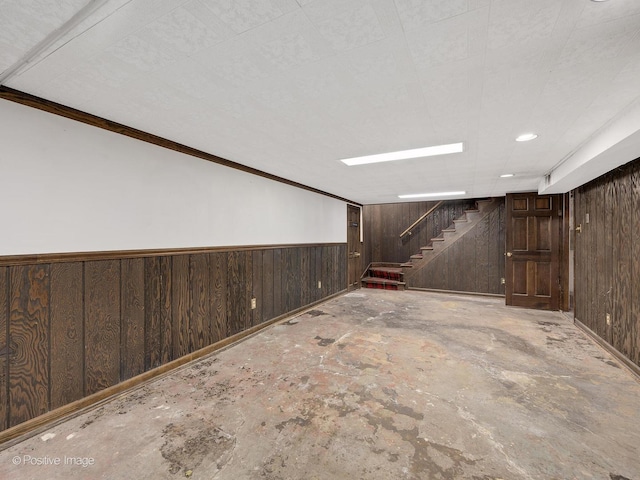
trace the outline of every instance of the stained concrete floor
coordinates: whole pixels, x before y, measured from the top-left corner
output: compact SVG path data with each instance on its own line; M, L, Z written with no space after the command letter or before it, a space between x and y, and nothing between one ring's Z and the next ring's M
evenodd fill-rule
M502 299L410 292L363 290L344 295L141 387L0 452L0 479L138 479L313 479L607 479L611 480L640 479L640 382L579 331L562 314L504 307Z

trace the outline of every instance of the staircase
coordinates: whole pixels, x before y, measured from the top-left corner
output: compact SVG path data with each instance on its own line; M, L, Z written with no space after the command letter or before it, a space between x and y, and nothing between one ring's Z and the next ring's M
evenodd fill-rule
M429 244L420 248L420 252L412 255L406 263L389 263L377 262L370 264L361 279L361 287L394 290L406 290L407 282L416 271L424 267L441 253L471 230L500 204L497 199L488 199L484 200L476 200L476 208L467 210L458 218L454 219L452 224L442 230L438 236L431 239Z
M404 274L404 270L399 264L393 263L376 263L370 265L361 279L361 285L365 288L371 288L391 290L405 290Z

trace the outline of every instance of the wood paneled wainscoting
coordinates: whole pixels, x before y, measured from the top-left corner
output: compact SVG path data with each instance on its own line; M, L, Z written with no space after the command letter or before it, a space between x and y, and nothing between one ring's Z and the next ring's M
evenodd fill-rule
M575 322L607 347L614 349L612 353L640 375L640 158L600 177L574 191L575 219Z
M0 431L0 442L12 438L35 426L99 400L124 388L214 350L277 319L345 290L347 285L346 243L289 246L224 248L162 251L117 252L10 257L0 257Z

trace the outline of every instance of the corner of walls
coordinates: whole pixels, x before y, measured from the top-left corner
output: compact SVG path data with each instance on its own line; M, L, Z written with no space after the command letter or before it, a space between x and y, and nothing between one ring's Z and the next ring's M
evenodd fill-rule
M3 187L0 191L0 223L7 234L0 237L0 429L15 434L50 413L75 405L179 359L253 329L347 289L346 200L211 161L191 155L19 104L0 99ZM20 364L9 362L10 355L22 358Z

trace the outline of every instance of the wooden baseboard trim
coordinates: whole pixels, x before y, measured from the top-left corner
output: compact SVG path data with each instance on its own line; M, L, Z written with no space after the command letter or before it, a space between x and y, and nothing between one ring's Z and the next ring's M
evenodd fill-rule
M588 327L577 319L575 317L573 321L576 326L592 340L626 367L630 371L634 374L636 380L640 382L640 367L634 363L611 345L604 340Z
M407 290L421 291L426 292L436 293L451 294L461 295L476 296L498 298L505 298L505 295L501 294L496 294L476 292L455 291L451 290L431 289L427 288L415 287L407 287Z
M148 381L157 379L174 372L178 368L187 366L191 362L202 358L213 353L219 352L239 342L247 339L272 325L289 320L294 317L302 315L307 311L329 300L344 294L348 291L346 289L300 308L279 316L196 351L110 387L5 430L0 433L0 451L4 450L27 439L53 427L58 424L94 409L105 403L111 401L118 396L127 393L136 388L142 387Z

